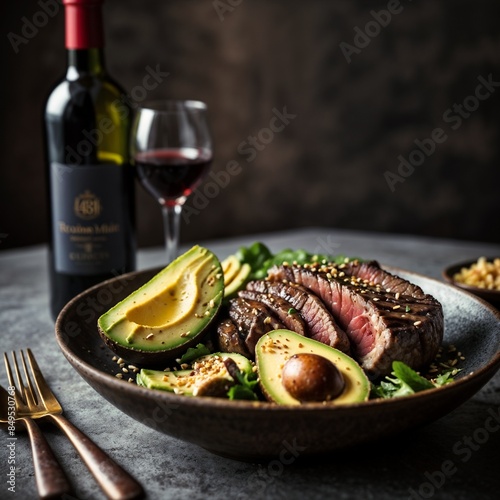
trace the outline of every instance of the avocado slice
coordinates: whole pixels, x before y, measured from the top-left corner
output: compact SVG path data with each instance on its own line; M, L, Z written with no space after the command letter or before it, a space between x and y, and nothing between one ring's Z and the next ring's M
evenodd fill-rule
M224 295L224 280L221 265L216 256L206 248L195 246L172 262L149 281L113 307L98 319L98 330L105 343L115 352L128 361L144 365L158 365L174 357L196 342L217 313Z
M263 393L268 400L282 405L301 405L300 401L294 398L285 388L282 377L282 373L287 361L295 355L306 353L316 354L330 361L340 372L344 381L344 387L340 395L324 404L332 404L337 405L367 401L370 391L370 384L364 372L355 360L340 351L315 340L307 338L289 330L281 329L269 332L260 338L256 346L256 361L258 369L260 385Z
M229 389L235 383L224 363L224 359L231 358L242 372L250 374L253 367L252 362L240 354L234 353L223 353L219 352L201 357L194 361L189 369L173 371L162 371L147 369L142 369L138 374L136 380L137 384L144 387L172 392L188 396L197 396L226 397Z
M221 263L224 274L225 292L225 297L227 298L236 294L236 292L242 288L250 275L251 271L251 266L247 263L242 264L236 255L230 255Z
M225 286L225 298L235 295L237 291L241 289L245 284L250 274L251 270L251 266L245 263L241 265L240 269L230 282Z
M240 269L242 264L235 255L230 255L220 263L224 274L224 282L226 286L231 282L238 273Z

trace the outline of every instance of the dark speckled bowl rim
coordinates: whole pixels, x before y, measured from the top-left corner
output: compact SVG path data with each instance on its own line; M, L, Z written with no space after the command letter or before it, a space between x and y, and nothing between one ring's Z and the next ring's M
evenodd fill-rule
M450 265L442 270L442 276L444 280L452 285L472 294L480 298L485 300L497 308L500 307L500 291L485 289L470 285L458 282L453 279L454 274L458 273L463 267L468 267L477 262L478 258L474 259L471 259ZM488 262L500 257L485 257Z
M248 409L277 412L309 412L314 411L329 412L333 411L337 412L350 411L356 408L366 409L380 405L394 406L403 405L410 399L423 401L435 395L456 391L466 387L472 380L488 375L489 380L500 367L500 351L483 366L472 373L462 376L452 383L436 388L427 390L407 396L393 399L374 399L363 402L334 406L321 403L309 403L298 406L286 406L258 401L230 401L220 398L204 398L188 397L167 392L149 389L118 379L114 376L99 370L76 356L65 344L60 331L60 326L68 310L72 308L79 298L94 290L120 278L116 277L92 287L73 298L61 311L56 321L55 327L56 339L64 355L77 371L85 374L87 378L95 383L103 384L114 390L128 393L132 398L135 394L146 397L160 398L167 403L178 404L193 408L214 407L222 408L239 412L244 412ZM418 273L390 266L383 266L383 268L394 274L403 273L407 276L411 276L433 282L446 287L454 287L437 279L427 277ZM473 294L461 289L453 288L456 293L464 294L474 301L478 302L500 321L500 312L489 303ZM122 275L121 278L157 271L155 269L147 269Z

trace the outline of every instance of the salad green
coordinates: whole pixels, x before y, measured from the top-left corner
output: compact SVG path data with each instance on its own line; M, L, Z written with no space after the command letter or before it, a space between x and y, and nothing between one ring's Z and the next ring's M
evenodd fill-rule
M406 364L400 361L393 361L392 366L392 372L391 376L387 376L378 384L373 384L372 389L372 396L386 399L391 398L409 395L425 390L445 385L453 381L453 377L461 370L454 368L440 374L434 379L430 380L420 375Z
M247 247L240 247L236 254L237 259L243 264L248 264L251 268L249 279L260 279L265 278L269 269L275 265L280 265L285 262L302 264L326 261L338 264L344 263L347 257L344 255L338 255L334 256L325 254L314 254L302 249L295 250L289 249L284 249L274 255L267 246L260 242L256 242ZM348 259L353 260L353 256Z

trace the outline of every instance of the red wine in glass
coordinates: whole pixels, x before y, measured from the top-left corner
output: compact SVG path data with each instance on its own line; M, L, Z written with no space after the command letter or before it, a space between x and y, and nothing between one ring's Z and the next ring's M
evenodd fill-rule
M144 188L159 201L162 210L165 232L165 243L168 264L177 257L179 238L180 219L184 203L210 168L212 157L212 141L207 119L207 107L204 102L195 100L167 100L144 103L136 110L131 133L131 151L139 179Z
M177 204L179 199L187 198L199 184L209 169L212 159L212 151L196 148L167 148L135 153L135 164L141 184L163 204L172 205Z

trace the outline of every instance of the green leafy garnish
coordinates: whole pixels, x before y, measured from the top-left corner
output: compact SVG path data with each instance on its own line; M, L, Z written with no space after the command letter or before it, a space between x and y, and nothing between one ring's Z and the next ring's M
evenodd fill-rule
M459 369L453 369L441 374L435 379L429 380L419 374L403 362L397 361L392 362L392 376L387 376L377 385L372 385L372 394L381 398L391 398L404 396L425 390L430 389L444 385L453 381L453 377L458 373Z
M273 254L267 246L260 242L256 242L248 247L242 247L237 251L236 256L242 264L246 263L250 265L251 271L249 279L261 279L266 277L268 270L275 265L280 265L286 262L290 263L305 264L309 264L317 262L322 262L340 264L346 261L347 256L341 255L334 256L323 254L314 254L301 249L295 250L289 249L285 249L275 254ZM355 258L349 258L348 260L352 260Z
M297 310L295 308L291 308L287 311L288 315L292 315L297 313Z
M241 371L233 360L227 359L223 361L229 373L236 383L235 385L230 388L227 394L230 400L235 400L239 399L248 400L258 400L258 397L255 391L258 383L257 374L253 372L249 373Z
M187 350L178 361L178 364L189 363L203 356L210 354L210 350L203 344L200 343L195 346L197 347L188 348Z

